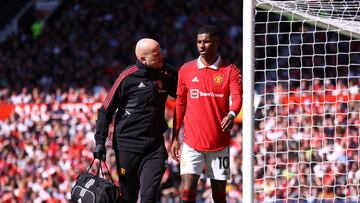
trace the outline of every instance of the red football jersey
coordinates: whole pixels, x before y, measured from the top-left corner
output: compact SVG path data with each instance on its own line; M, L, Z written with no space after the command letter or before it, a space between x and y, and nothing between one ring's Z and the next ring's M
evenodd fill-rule
M221 150L229 145L230 137L230 132L222 132L221 123L222 119L231 111L238 114L241 108L242 102L242 87L240 70L234 65L222 60L219 56L214 65L207 67L200 61L200 58L193 60L183 65L179 70L176 105L176 122L174 127L180 128L184 120L184 142L191 147L199 151L216 151ZM232 103L230 106L230 95Z

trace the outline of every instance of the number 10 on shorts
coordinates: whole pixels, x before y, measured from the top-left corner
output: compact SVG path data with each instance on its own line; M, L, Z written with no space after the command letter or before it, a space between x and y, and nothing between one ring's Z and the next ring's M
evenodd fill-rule
M218 157L219 165L219 169L224 169L222 168L227 169L229 168L229 157L225 156L226 157Z

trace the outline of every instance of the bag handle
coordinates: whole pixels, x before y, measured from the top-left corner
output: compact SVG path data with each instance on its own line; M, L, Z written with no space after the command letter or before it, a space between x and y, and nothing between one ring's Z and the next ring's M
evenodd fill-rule
M106 162L99 159L99 161L97 169L96 176L99 176L100 170L101 172L103 177L105 178L105 176L104 172L102 168L101 162L103 162L110 178L111 181L114 185L114 182L109 169L108 168ZM95 160L95 158L94 158L91 163L87 171L88 172L89 172Z

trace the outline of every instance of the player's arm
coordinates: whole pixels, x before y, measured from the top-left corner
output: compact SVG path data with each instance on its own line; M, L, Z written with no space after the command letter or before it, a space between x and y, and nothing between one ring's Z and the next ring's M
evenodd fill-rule
M222 128L223 131L227 131L231 130L233 126L234 120L238 113L240 112L242 104L242 79L240 70L235 66L233 66L230 75L230 93L232 101L228 115L224 117L221 124Z
M171 151L171 155L173 159L178 161L180 156L180 152L179 133L182 126L186 110L187 100L187 93L188 91L184 82L183 79L181 72L180 71L179 76L177 90L177 94L176 103L174 111L173 126L173 133Z

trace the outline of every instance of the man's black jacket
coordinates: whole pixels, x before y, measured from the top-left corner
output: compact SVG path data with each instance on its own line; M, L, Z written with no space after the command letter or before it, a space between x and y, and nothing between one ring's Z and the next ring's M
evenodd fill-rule
M164 118L165 106L166 100L168 95L176 98L177 74L177 69L169 65L165 65L162 69L158 70L150 68L138 61L135 65L125 68L121 73L115 82L98 112L98 117L96 123L96 129L95 138L96 144L105 144L108 133L108 127L112 120L114 112L116 112L114 133L113 138L113 145L117 150L121 150L140 153L145 151L153 146L163 142L163 134L167 128L167 124Z

